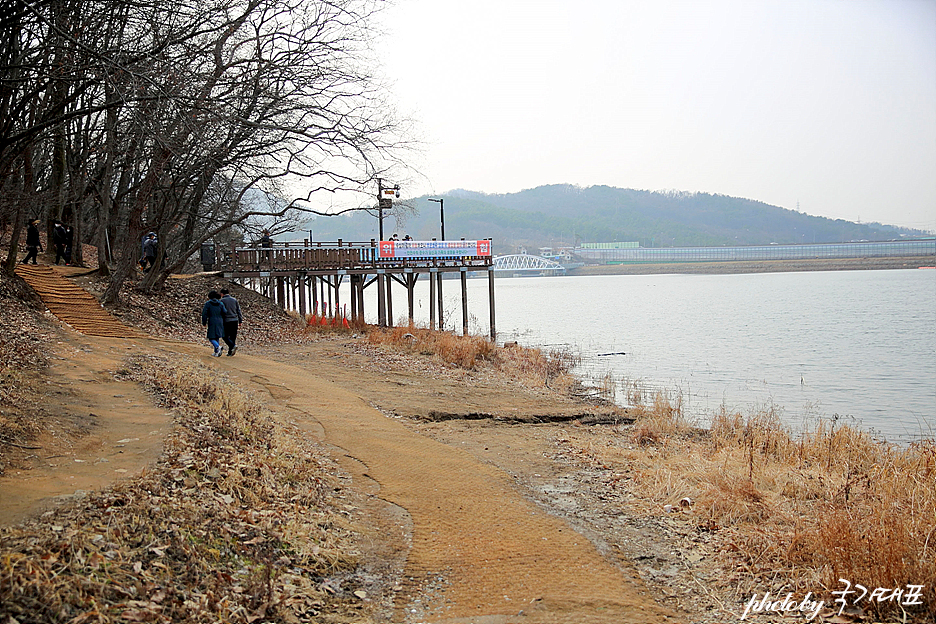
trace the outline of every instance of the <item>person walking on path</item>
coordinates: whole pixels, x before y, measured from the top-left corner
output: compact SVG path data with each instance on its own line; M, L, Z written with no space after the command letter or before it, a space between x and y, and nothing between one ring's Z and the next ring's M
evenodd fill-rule
M52 236L54 249L56 254L54 263L58 265L60 260L65 259L66 255L65 251L66 239L66 231L64 226L61 222L56 220L53 226Z
M224 316L226 312L226 308L220 300L220 294L216 291L210 291L208 294L208 300L203 306L201 319L202 325L207 327L207 338L214 349L213 356L220 357L223 353L223 348L219 342L224 336Z
M25 245L27 250L27 256L22 260L22 264L28 264L29 260L32 259L32 264L36 265L38 253L42 248L38 226L38 219L32 219L27 226L27 232Z
M143 253L143 257L140 264L145 272L152 268L155 264L157 254L158 244L155 232L150 232L147 237L142 246Z
M64 247L64 257L67 266L70 266L72 261L72 251L74 239L74 229L69 225L65 226Z
M221 289L222 296L220 300L225 308L223 329L224 333L223 339L228 347L227 355L231 356L235 355L237 348L236 342L239 326L243 320L243 316L238 301L230 293L228 289Z

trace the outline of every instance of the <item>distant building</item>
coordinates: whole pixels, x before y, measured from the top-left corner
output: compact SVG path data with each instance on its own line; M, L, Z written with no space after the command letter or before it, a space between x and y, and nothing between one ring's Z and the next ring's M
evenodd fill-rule
M610 242L608 243L582 243L580 246L581 249L597 250L598 249L635 249L639 247L639 242Z
M897 257L927 256L936 255L936 239L918 239L889 241L813 244L773 244L752 246L640 248L636 243L585 243L575 249L575 254L583 260L605 264L685 262L713 262L759 260L784 260L838 258Z

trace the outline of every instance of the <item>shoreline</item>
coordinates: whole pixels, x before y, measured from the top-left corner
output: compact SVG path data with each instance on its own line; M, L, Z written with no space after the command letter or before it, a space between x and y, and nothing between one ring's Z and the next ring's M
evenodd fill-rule
M437 477L450 460L473 462L471 471L456 465L457 478L494 465L523 498L564 523L558 532L529 527L540 556L547 545L566 539L546 560L565 553L569 535L585 550L590 541L610 565L628 574L642 593L686 623L713 624L736 620L755 597L789 592L829 596L839 577L874 589L896 590L863 555L870 546L903 567L906 581L927 590L920 600L854 601L848 607L882 622L907 605L912 623L932 620L934 575L928 554L931 517L916 510L931 508L932 492L932 442L910 450L883 446L846 426L832 425L808 437L787 437L771 412L748 416L725 414L716 427L702 433L685 422L679 405L656 400L633 406L617 422L564 416L598 412L561 393L566 384L545 383L485 366L464 369L435 359L422 336L378 343L322 329L314 341L270 341L295 320L258 297L236 290L251 320L237 358L209 359L200 326L180 320L217 277L174 282L161 296L144 299L137 293L124 318L156 338L140 361L167 378L164 395L206 395L185 369L172 374L164 361L151 360L155 350L175 363L184 352L211 369L198 368L213 385L222 375L241 390L259 397L281 427L276 461L254 449L235 460L206 455L204 444L171 447L168 461L129 488L158 494L160 498L137 497L155 523L141 527L151 535L179 517L199 518L192 491L204 492L209 517L239 523L221 551L257 553L255 569L268 564L264 548L282 538L282 531L261 521L295 508L297 523L329 517L359 537L354 546L325 540L329 533L292 547L292 554L318 548L346 561L341 584L312 583L295 604L333 614L354 611L356 621L381 623L404 611L428 613L427 606L463 590L455 605L482 604L466 592L481 588L488 597L487 583L507 583L521 574L511 565L499 568L488 565L498 531L485 531L481 561L451 568L430 567L435 581L420 587L402 570L405 558L432 555L433 535L468 544L452 532L450 511L439 525L406 519L437 512L423 481ZM61 541L60 530L90 529L73 537L93 557L56 576L55 592L95 576L100 549L93 520L104 506L73 500L30 526L51 550ZM294 475L309 467L287 465L274 482L271 465L320 453L330 499L315 507L296 506ZM240 495L247 464L262 472L282 501L245 518ZM380 446L371 445L364 424L380 427L435 453L389 474L397 457L410 457L410 451L381 453L390 435L379 435ZM141 561L146 578L163 578L135 541L114 540L109 552L122 552L122 564L107 569L111 578L139 578L131 563ZM84 339L64 332L62 352L79 376L113 369L113 365L93 364ZM482 501L484 513L505 508L504 501L470 489L468 481L457 483L458 500ZM82 465L111 473L115 463L96 463L99 449L86 456L70 455L57 469L69 474ZM839 576L826 576L820 564L841 553L850 555ZM178 566L189 547L160 550L157 563ZM498 352L524 369L544 369L522 357L526 350L510 348ZM418 497L401 497L402 478L419 469ZM200 550L186 565L218 567L217 554ZM103 391L104 399L127 393L82 382L75 391ZM106 507L109 524L129 515L124 504ZM774 614L752 608L745 621L772 623ZM249 593L218 585L231 604ZM76 395L51 393L45 401L77 403ZM199 585L165 585L177 592L203 592ZM205 406L193 405L179 417L197 418ZM126 601L121 597L108 605L115 617ZM618 577L594 587L621 589ZM400 512L380 506L383 498L396 501ZM559 602L539 601L537 609L556 609ZM210 428L205 431L241 431L241 427ZM104 502L126 499L104 493ZM480 518L476 509L459 517ZM30 555L29 562L55 561ZM351 417L369 419L346 426ZM425 438L409 436L399 426Z
M736 274L819 271L916 269L936 266L936 256L915 256L908 257L851 258L779 260L714 262L597 265L580 267L568 271L569 276L602 275L692 274Z

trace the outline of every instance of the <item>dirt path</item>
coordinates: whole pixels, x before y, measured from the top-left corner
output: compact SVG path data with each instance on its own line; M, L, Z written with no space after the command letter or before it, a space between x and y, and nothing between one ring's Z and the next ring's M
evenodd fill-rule
M510 621L507 616L528 615L524 621L553 622L672 622L671 614L648 598L641 580L614 567L599 554L589 540L524 497L508 474L466 452L423 436L366 404L354 391L314 376L302 368L247 356L221 360L218 364L233 376L264 387L272 399L291 411L293 421L311 431L321 426L325 442L343 449L360 464L359 476L373 479L379 486L379 497L405 510L412 520L412 547L407 560L395 621L479 622L478 617L500 616L486 622Z
M42 406L49 414L46 429L17 468L8 470L0 482L0 524L16 523L63 500L81 497L84 492L103 488L119 479L136 474L160 456L163 440L173 425L172 414L154 405L152 398L136 384L114 380L113 375L127 355L140 348L140 342L85 336L69 331L65 340L55 345L45 395L48 401Z
M403 386L386 373L356 370L353 357L326 345L316 348L296 347L283 355L291 364L241 353L233 358L210 358L204 346L136 338L119 341L69 334L59 349L52 379L63 388L60 406L69 406L76 419L87 410L85 444L67 456L70 478L54 480L56 465L46 470L40 460L30 475L15 475L0 482L0 499L7 501L19 487L34 490L33 477L48 472L43 494L72 494L80 481L83 487L100 487L117 476L135 471L157 454L170 419L127 384L109 381L108 373L130 349L192 354L267 395L269 407L344 455L342 466L351 473L356 487L375 502L373 509L397 510L380 518L392 555L405 561L391 619L396 622L610 622L676 622L678 618L653 600L648 589L625 560L601 555L593 542L560 517L533 501L518 486L518 480L485 456L482 436L468 449L433 439L403 420L389 417L372 405L411 405L418 413L439 405L454 413L465 409L458 396L473 397L470 409L490 413L512 410L529 414L547 411L546 401L497 390L415 375ZM520 435L511 443L522 446L514 456L501 444L495 452L513 457L512 467L519 468L526 458L542 457L541 440ZM529 480L541 468L528 461L524 476Z

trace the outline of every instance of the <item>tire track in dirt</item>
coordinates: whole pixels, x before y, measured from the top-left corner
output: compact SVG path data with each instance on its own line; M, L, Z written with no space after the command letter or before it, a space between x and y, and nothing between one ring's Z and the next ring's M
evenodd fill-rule
M407 560L393 622L499 623L504 622L581 623L678 622L671 612L653 601L637 575L624 573L603 558L587 538L573 530L567 522L550 515L522 495L505 472L466 453L409 430L400 423L381 414L352 391L318 378L303 368L249 357L219 362L229 372L260 385L291 412L298 425L325 432L325 442L345 450L362 465L360 476L375 480L380 486L379 497L406 510L412 519L412 547Z

